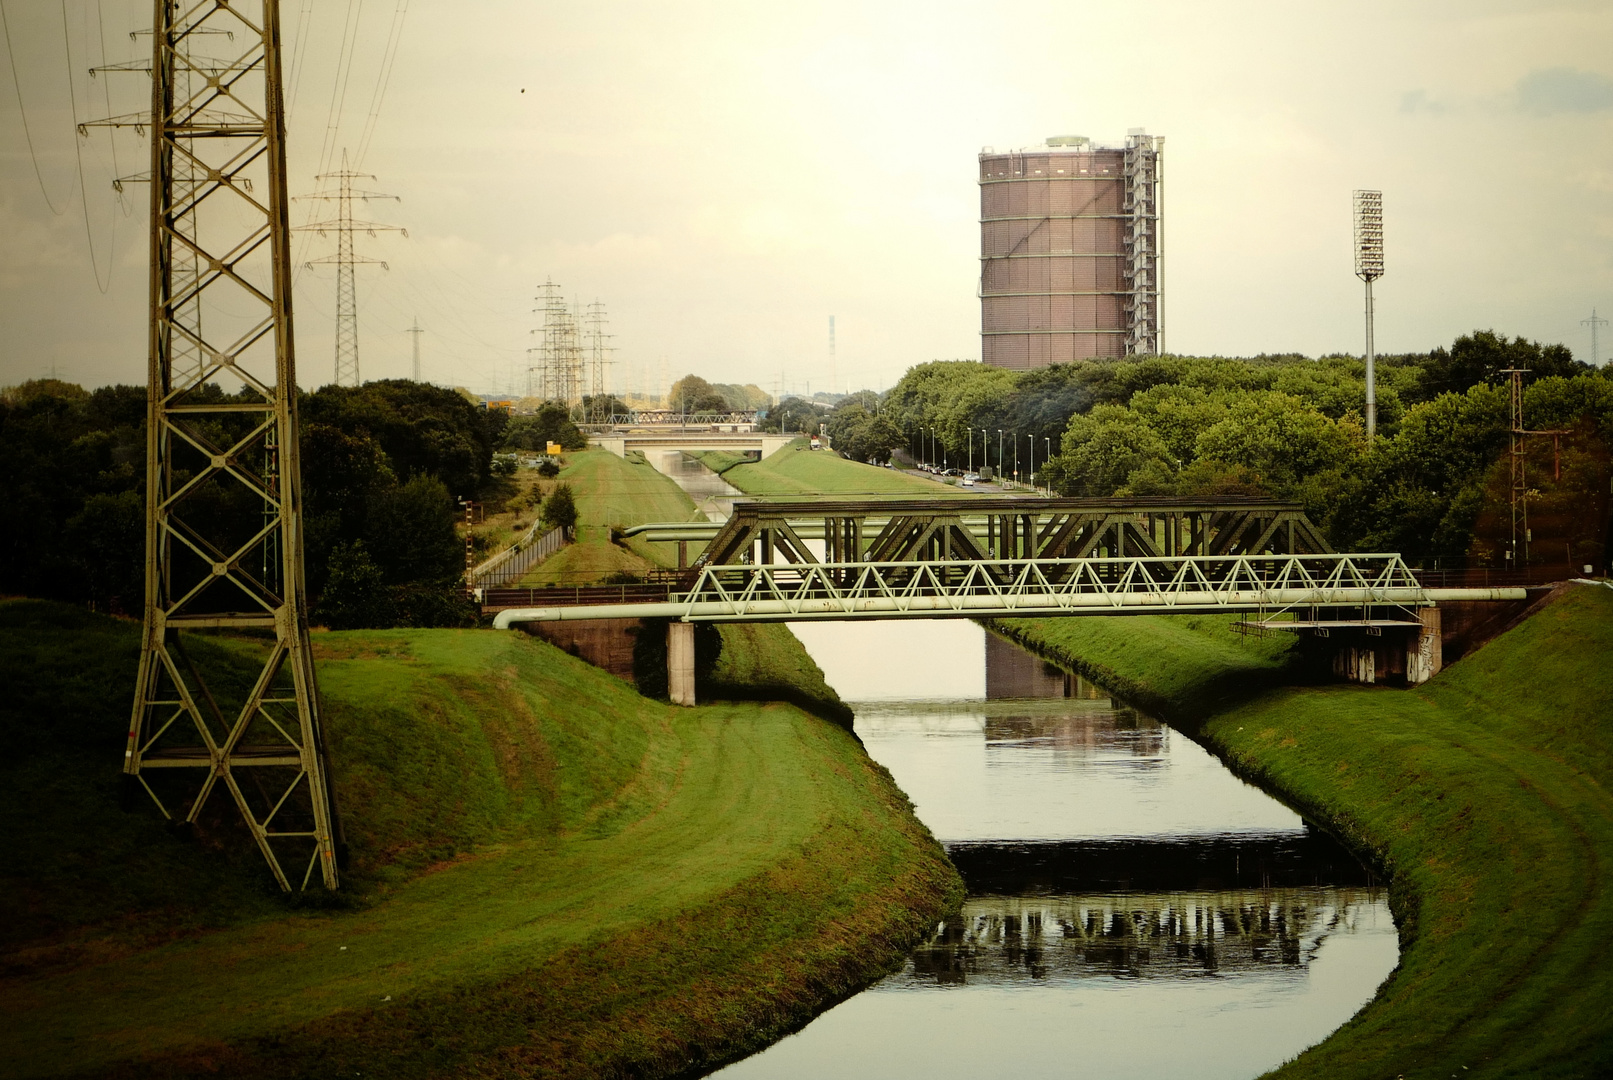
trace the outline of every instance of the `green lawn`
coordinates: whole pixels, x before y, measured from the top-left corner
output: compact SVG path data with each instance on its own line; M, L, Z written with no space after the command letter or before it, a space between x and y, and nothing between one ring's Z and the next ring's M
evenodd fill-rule
M540 564L520 582L524 586L540 586L551 583L576 584L598 581L612 574L641 574L650 567L676 565L676 544L652 543L635 538L622 545L611 543L609 529L652 522L706 520L678 485L641 459L628 460L600 448L569 452L558 480L572 485L578 508L579 526L575 542Z
M784 704L674 708L643 699L619 681L523 634L482 631L375 631L315 635L336 779L353 855L341 906L294 906L257 886L246 847L227 843L228 821L198 844L172 840L148 807L118 811L115 781L138 636L136 626L29 600L0 603L0 670L12 691L0 716L13 752L5 762L3 821L12 839L3 888L4 958L0 1076L97 1075L354 1076L666 1074L756 1047L877 974L957 893L956 878L897 790L848 733ZM246 666L259 643L218 637L192 640L205 663Z
M829 494L847 496L879 495L968 497L968 493L961 492L933 481L920 479L898 470L882 468L848 460L830 451L812 451L801 443L777 451L762 461L731 465L722 470L723 479L748 494L763 496L784 496Z
M1373 858L1387 871L1403 950L1400 965L1371 1004L1337 1033L1274 1074L1283 1078L1587 1077L1613 1074L1613 723L1613 589L1570 585L1556 602L1416 690L1340 685L1276 688L1273 647L1238 654L1223 630L1203 635L1180 619L1025 620L1004 629L1117 688L1134 689L1179 717L1204 717L1197 734L1238 771L1293 801Z

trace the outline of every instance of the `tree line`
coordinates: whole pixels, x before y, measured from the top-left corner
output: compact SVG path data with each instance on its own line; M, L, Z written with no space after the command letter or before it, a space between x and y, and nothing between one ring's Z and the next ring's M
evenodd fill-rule
M1525 439L1530 520L1526 530L1531 563L1606 565L1613 416L1613 378L1574 359L1568 349L1480 330L1431 353L1381 357L1377 366L1378 439L1368 443L1364 428L1365 369L1359 357L1264 356L1250 359L1164 357L1078 362L1018 373L969 362L937 362L913 367L883 399L881 411L915 456L992 465L1027 480L1034 462L1037 482L1069 497L1262 495L1300 502L1340 550L1398 551L1427 564L1509 566L1511 481L1509 368L1524 368L1524 420L1529 429L1559 432Z
M478 499L493 485L493 452L506 444L507 413L486 410L459 392L397 379L352 388L330 386L299 396L306 578L316 620L338 625L463 625L474 616L460 589L465 548L456 531L461 499ZM146 388L111 385L91 391L57 380L36 380L0 392L0 592L60 599L136 616L143 605ZM201 485L186 498L186 523L207 535L261 515L261 505L239 484ZM214 445L227 446L240 436L226 417L209 436ZM226 401L230 396L214 385L195 392L201 398Z

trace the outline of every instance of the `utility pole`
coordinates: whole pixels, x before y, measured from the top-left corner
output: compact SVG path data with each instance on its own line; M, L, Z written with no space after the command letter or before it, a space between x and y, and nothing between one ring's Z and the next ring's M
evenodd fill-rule
M322 237L329 231L337 233L337 250L334 255L307 262L306 266L334 264L337 269L334 381L337 386L360 386L357 322L355 268L361 264L375 264L389 270L385 261L356 255L352 233L357 230L373 236L378 232L399 232L407 238L407 230L400 227L353 219L352 200L399 200L397 196L352 188L354 179L376 179L374 175L352 171L347 168L347 153L344 148L342 168L338 171L316 175L318 182L335 181L336 187L296 198L337 203L337 217L297 227L298 231L311 231Z
M832 396L836 392L837 380L837 369L835 315L829 315L828 338L830 369L829 392Z
M1599 367L1599 350L1598 333L1599 327L1607 325L1608 320L1598 317L1594 306L1591 318L1581 321L1581 325L1590 326L1592 346L1592 367Z
M1509 375L1510 383L1509 405L1510 423L1509 449L1511 529L1510 548L1506 556L1515 568L1527 567L1529 559L1529 548L1532 538L1528 523L1527 504L1530 493L1526 477L1526 463L1527 437L1531 435L1549 435L1553 438L1554 480L1561 480L1561 437L1570 432L1566 429L1528 430L1523 424L1522 376L1531 369L1510 368L1500 372ZM1520 534L1522 538L1521 561L1518 555Z
M412 344L413 380L418 384L421 380L420 343L419 335L424 332L418 325L418 318L414 317L412 328L406 331L413 336Z
M328 784L329 764L321 733L320 702L309 641L303 543L278 0L234 0L210 5L156 4L152 61L150 247L146 493L146 563L142 649L123 766L127 794L147 793L176 828L193 828L214 790L227 791L282 890L306 886L317 875L328 890L339 886L340 822ZM204 655L191 655L186 643L194 630L251 629L273 636L251 684L208 678ZM202 35L233 45L229 59L193 67L186 42ZM215 507L244 493L264 514L220 517ZM209 216L206 244L185 225L200 210ZM193 278L179 251L192 247L201 273ZM222 402L206 388L219 383L232 393ZM188 311L208 313L207 335ZM200 356L199 369L180 358Z
M1354 195L1355 221L1354 237L1355 255L1355 273L1365 282L1365 412L1366 432L1369 443L1375 439L1376 431L1375 359L1374 346L1374 307L1372 282L1384 274L1382 207L1382 192L1374 190L1355 190Z

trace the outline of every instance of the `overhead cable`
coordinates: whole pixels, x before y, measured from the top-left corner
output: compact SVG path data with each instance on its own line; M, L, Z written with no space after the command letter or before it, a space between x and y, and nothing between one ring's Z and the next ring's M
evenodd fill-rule
M54 215L61 216L67 207L58 208L50 197L43 180L36 151L31 136L31 132L21 91L17 65L9 31L9 22L5 14L4 0L0 0L0 29L3 29L13 77L13 82L16 93L25 136L36 177L44 200Z
M102 283L96 256L88 209L87 189L84 182L81 139L78 130L76 99L76 89L73 78L66 0L61 0L60 5L70 102L74 127L73 140L86 237L92 264L92 272L99 292L105 296L110 287L113 267L110 257L106 283ZM115 253L109 251L109 255L115 257Z

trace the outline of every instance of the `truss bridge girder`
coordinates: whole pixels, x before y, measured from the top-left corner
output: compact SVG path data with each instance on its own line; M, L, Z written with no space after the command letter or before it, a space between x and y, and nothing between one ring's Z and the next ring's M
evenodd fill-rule
M956 561L981 562L996 559L1068 559L1145 557L1325 554L1332 550L1300 505L1269 500L1051 499L973 497L914 500L811 500L739 502L696 562L697 567L757 563ZM652 539L657 527L687 535L687 522L639 527L634 531ZM808 547L808 540L823 540L823 558Z

